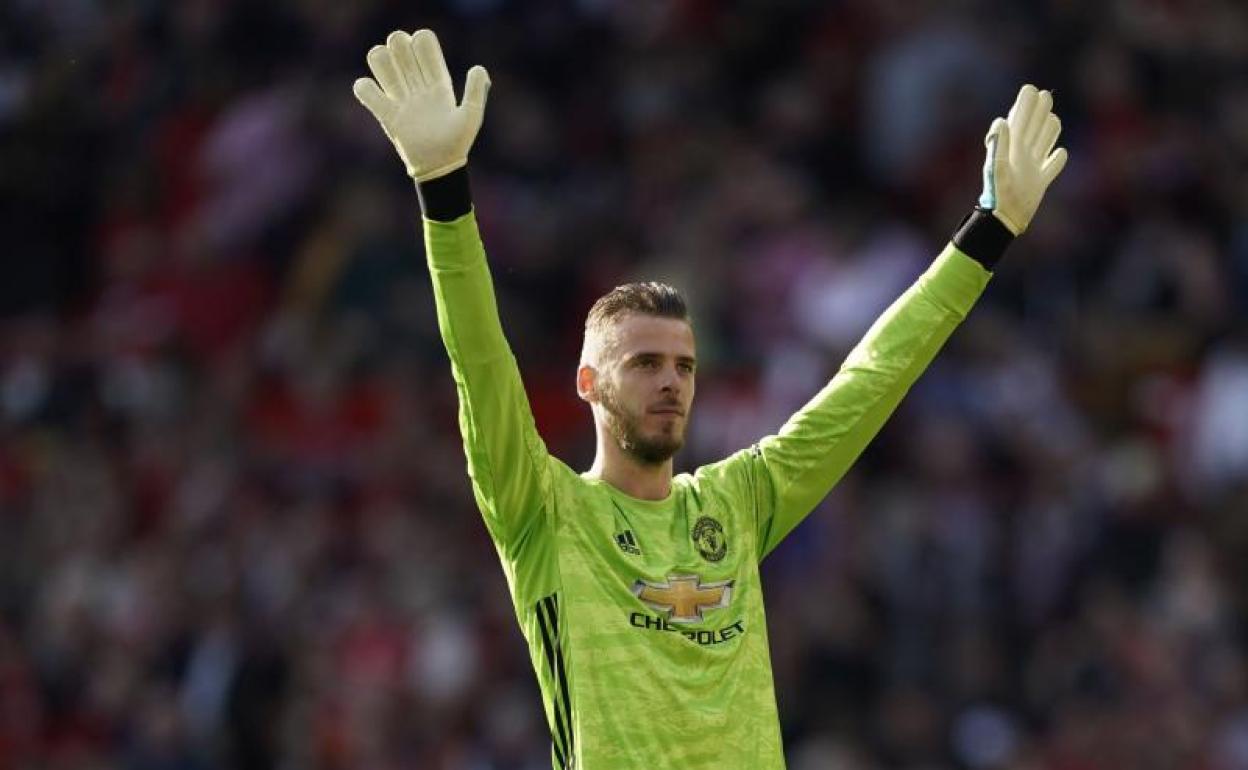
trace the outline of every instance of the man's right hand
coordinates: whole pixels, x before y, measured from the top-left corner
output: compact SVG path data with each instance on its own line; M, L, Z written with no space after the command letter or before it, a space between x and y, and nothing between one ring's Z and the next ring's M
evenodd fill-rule
M420 183L437 178L466 165L468 153L481 126L490 80L485 67L475 66L468 70L462 103L456 104L450 75L437 38L431 30L423 29L410 36L400 30L388 35L385 45L374 46L367 55L367 62L374 77L355 80L353 91L356 97L376 118L404 161L409 175Z

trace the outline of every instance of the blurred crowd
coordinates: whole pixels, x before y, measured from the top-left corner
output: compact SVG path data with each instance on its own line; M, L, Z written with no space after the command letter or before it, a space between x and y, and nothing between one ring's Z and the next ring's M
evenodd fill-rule
M469 64L486 64L495 83L471 167L476 203L507 329L548 447L575 467L589 467L592 424L572 385L585 311L611 285L643 277L672 281L690 295L703 365L683 470L720 457L772 431L826 380L871 321L933 258L979 193L983 133L1024 81L1052 89L1072 160L972 314L851 473L764 568L778 697L792 770L1248 769L1248 8L1241 0L981 1L448 0L420 3L374 0L13 0L0 6L0 575L0 770L407 770L527 770L550 767L549 736L503 577L468 490L449 369L437 334L413 188L391 146L350 93L368 50L394 28L437 30L458 84Z

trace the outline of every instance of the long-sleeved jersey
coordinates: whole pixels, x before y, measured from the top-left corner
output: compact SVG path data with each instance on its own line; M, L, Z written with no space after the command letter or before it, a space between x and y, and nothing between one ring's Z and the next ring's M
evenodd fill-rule
M585 478L549 454L534 425L517 364L505 340L474 214L446 222L424 220L424 231L441 332L451 360L460 405L459 418L475 497L497 549L540 686L553 740L553 765L584 770L734 769L765 770L784 767L759 569L760 562L812 510L856 459L982 292L991 274L951 244L871 328L827 385L777 432L719 462L674 477L667 500L636 500L602 481Z

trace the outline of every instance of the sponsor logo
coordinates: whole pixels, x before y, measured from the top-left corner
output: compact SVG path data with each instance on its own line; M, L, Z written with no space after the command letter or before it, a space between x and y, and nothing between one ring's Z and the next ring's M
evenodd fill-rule
M727 608L731 604L733 580L726 580L702 584L700 577L696 575L669 575L667 582L653 583L639 579L634 582L631 590L641 601L673 622L691 623L702 622L704 610Z
M727 551L727 544L722 525L715 518L704 516L697 520L691 532L691 538L701 556L708 561L717 562L723 559Z
M672 625L663 617L653 616L640 612L632 612L629 621L633 627L647 630L678 633L700 646L718 645L744 634L744 628L743 621L739 620L728 626L715 630L701 630L683 629Z
M615 535L615 542L623 552L633 555L641 555L641 551L631 530L625 530Z

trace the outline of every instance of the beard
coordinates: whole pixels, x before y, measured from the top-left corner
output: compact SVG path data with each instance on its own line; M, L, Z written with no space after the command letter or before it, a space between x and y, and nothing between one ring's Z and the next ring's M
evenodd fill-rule
M684 441L683 425L668 433L662 432L655 436L647 436L643 431L642 423L644 416L632 412L619 401L611 387L602 387L599 391L599 398L606 416L606 426L610 434L622 450L645 465L658 465L666 461L682 448Z

